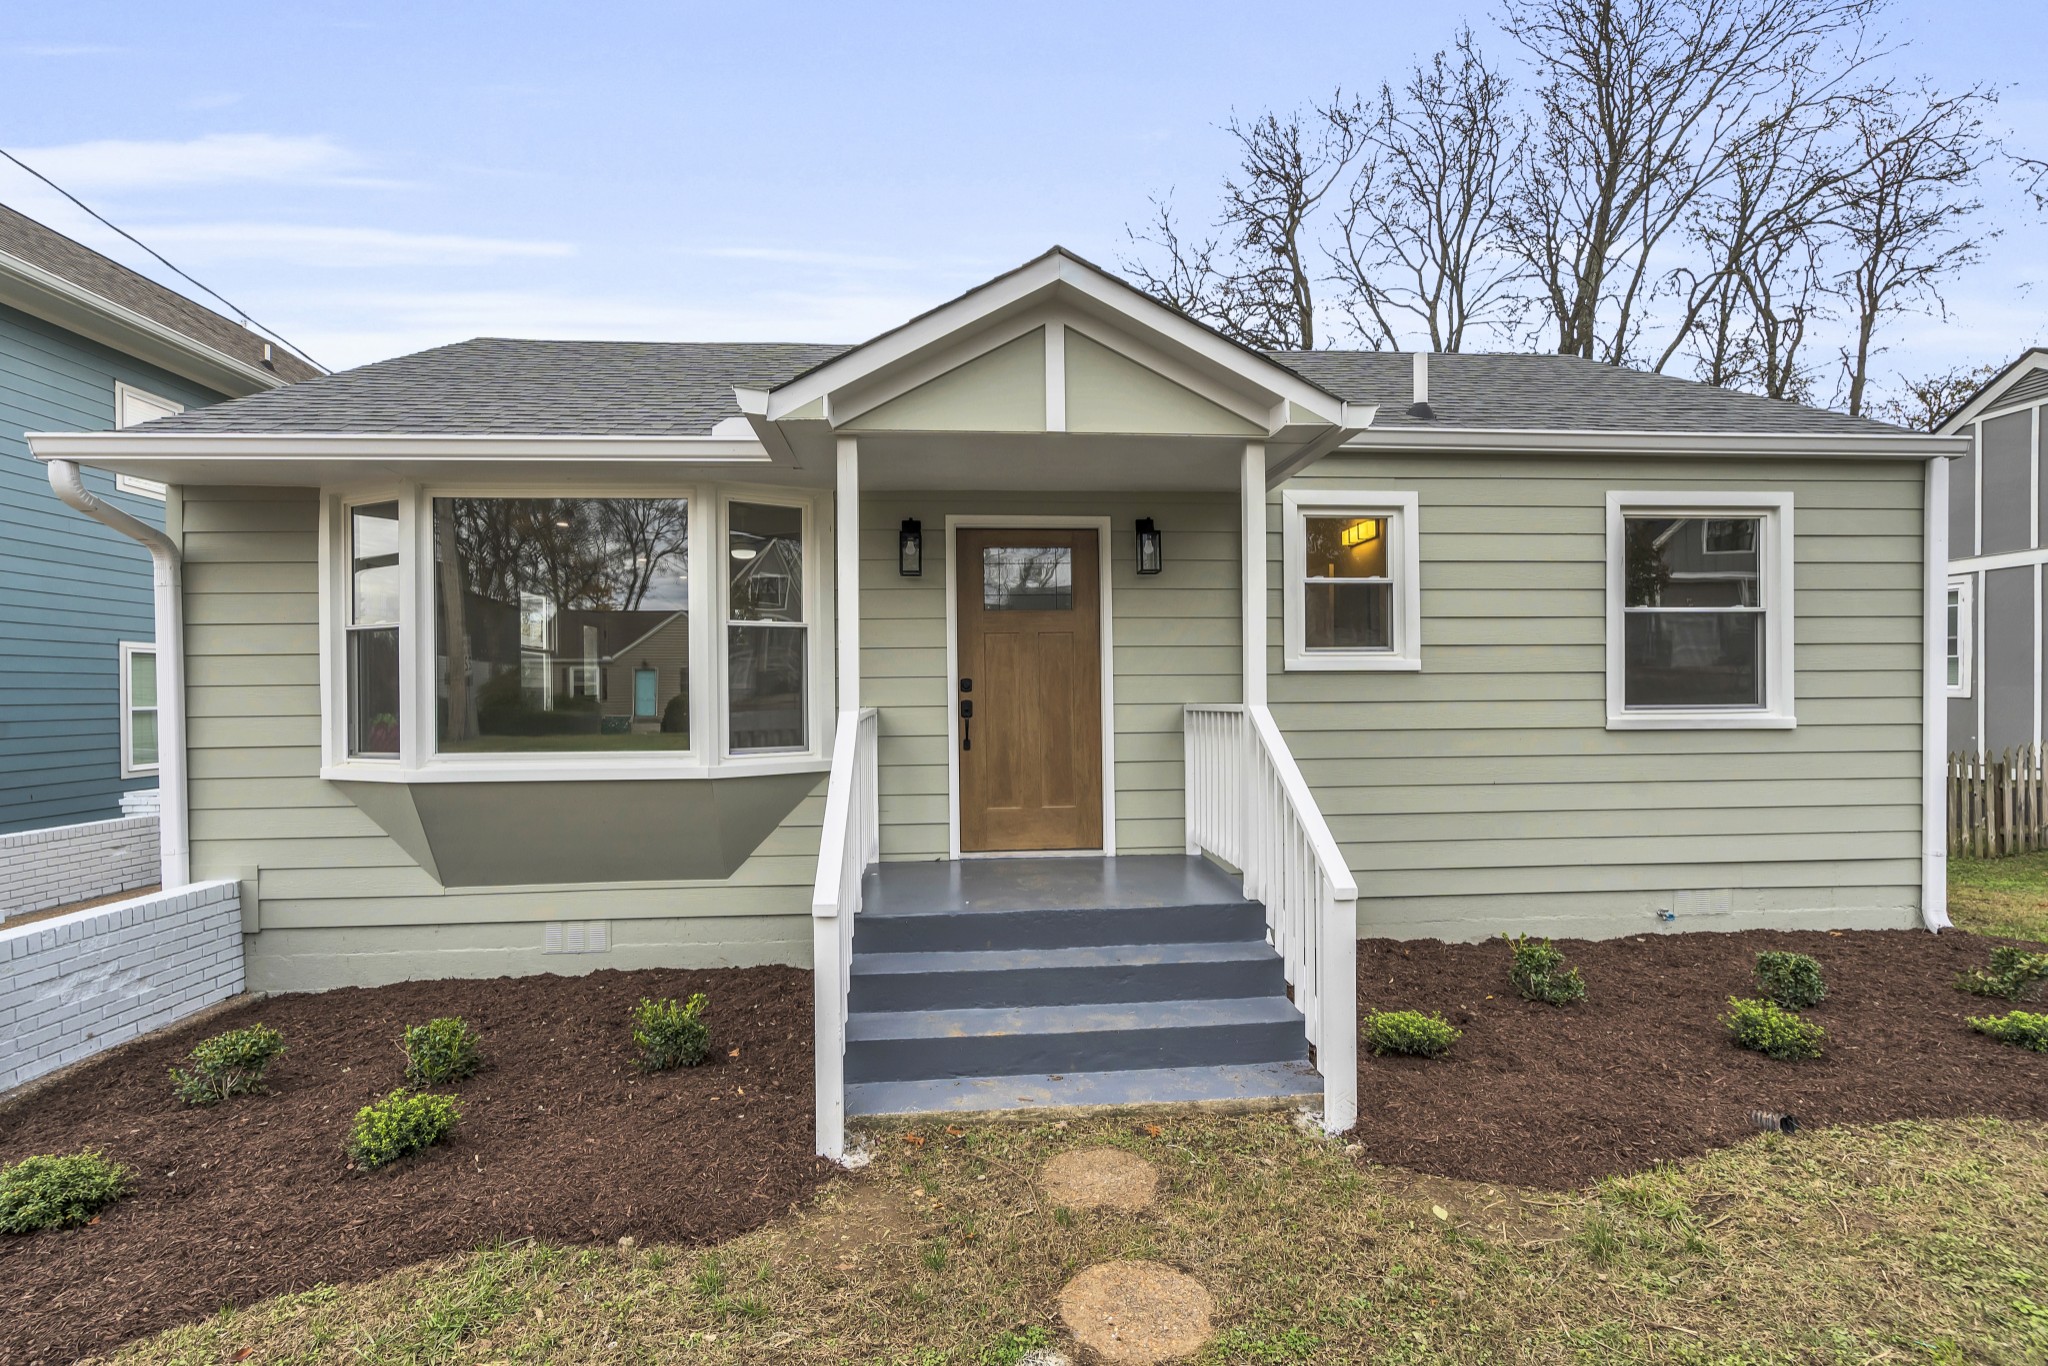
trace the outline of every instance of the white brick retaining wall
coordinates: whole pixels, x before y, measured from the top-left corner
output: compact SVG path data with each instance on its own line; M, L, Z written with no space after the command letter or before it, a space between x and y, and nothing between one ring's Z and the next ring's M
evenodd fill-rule
M21 914L112 895L155 884L160 875L158 818L152 809L150 814L0 835L0 915Z
M244 990L239 883L225 880L192 885L0 930L0 1092L175 1021Z

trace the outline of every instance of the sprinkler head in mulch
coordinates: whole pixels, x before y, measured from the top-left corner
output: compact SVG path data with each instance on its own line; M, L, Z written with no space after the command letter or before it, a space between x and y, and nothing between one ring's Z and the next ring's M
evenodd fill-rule
M1771 1133L1793 1134L1799 1129L1799 1122L1795 1116L1762 1109L1751 1111L1750 1119L1753 1126L1760 1131Z

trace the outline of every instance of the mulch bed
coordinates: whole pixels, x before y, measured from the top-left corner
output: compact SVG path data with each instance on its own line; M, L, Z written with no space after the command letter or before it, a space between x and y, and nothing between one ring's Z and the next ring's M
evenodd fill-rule
M0 1239L0 1362L59 1363L262 1297L352 1279L502 1239L708 1243L751 1229L807 1198L833 1171L814 1156L811 973L798 968L602 971L587 976L419 982L249 1001L123 1048L0 1106L0 1166L34 1153L99 1148L139 1171L138 1190L85 1229ZM450 1142L373 1173L348 1171L340 1149L356 1109L402 1083L404 1060L396 1042L404 1026L453 1013L481 1031L486 1067L456 1088L465 1114ZM201 1037L259 1021L283 1032L290 1052L270 1069L269 1093L188 1110L171 1097L165 1075ZM626 1015L641 996L684 996L707 992L715 1057L699 1068L647 1075L634 1067Z
M1956 931L1754 932L1706 932L1558 943L1587 980L1588 1000L1564 1008L1523 1001L1508 983L1509 951L1500 940L1475 945L1367 939L1359 946L1359 1009L1437 1010L1464 1032L1450 1054L1434 1060L1361 1055L1360 1121L1351 1136L1372 1160L1450 1177L1563 1189L1753 1137L1752 1110L1794 1115L1802 1126L1979 1115L2048 1121L2048 1057L1978 1036L1963 1020L2010 1010L2005 1001L1959 993L1952 984L1960 971L1987 965L1996 941ZM1828 1031L1822 1059L1783 1063L1736 1047L1719 1021L1730 996L1754 996L1753 956L1766 948L1805 952L1820 961L1828 989L1825 1002L1805 1014Z

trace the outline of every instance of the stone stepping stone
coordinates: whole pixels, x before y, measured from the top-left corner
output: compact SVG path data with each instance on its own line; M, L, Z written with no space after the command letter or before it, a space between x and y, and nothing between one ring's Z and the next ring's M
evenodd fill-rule
M1213 1301L1201 1284L1169 1267L1150 1261L1120 1261L1098 1264L1079 1273L1059 1292L1058 1303L1060 1318L1077 1343L1105 1362L1141 1366L1178 1360L1194 1355L1210 1338Z
M1076 1209L1106 1208L1124 1212L1136 1212L1152 1206L1157 1192L1157 1172L1151 1164L1140 1157L1116 1148L1100 1147L1065 1151L1047 1162L1040 1181L1046 1196L1057 1204Z

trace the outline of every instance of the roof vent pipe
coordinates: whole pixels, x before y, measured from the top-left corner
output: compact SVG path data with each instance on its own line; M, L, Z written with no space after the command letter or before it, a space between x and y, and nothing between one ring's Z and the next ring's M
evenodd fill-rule
M1418 352L1413 354L1413 401L1406 411L1408 416L1421 420L1433 420L1436 416L1429 402L1429 352Z
M151 554L154 571L155 640L157 655L161 881L166 891L191 883L190 873L183 672L181 554L167 534L104 502L83 486L78 465L68 460L50 460L47 473L52 490L63 503L145 546Z

